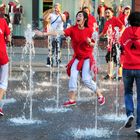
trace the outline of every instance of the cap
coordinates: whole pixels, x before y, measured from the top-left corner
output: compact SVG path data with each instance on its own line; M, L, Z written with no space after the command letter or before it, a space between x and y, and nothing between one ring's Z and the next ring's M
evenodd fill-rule
M131 6L129 5L125 6L124 5L124 9L131 9Z

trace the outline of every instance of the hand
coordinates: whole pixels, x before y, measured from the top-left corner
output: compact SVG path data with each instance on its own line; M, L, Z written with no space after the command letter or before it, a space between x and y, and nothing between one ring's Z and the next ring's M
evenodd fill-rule
M87 40L86 40L88 44L91 43L91 39L88 37L87 36Z
M38 36L43 36L43 33L41 31L37 30L35 30L34 33Z

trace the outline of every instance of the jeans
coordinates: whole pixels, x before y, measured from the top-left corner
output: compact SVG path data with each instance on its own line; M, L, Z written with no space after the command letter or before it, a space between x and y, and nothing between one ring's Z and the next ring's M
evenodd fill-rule
M125 99L126 115L129 116L132 114L134 114L134 109L133 94L133 88L134 80L136 84L137 100L137 115L136 124L136 128L140 128L140 70L131 70L123 69L123 78L124 86L125 94L124 92L125 96L124 99Z
M47 63L48 65L52 65L52 67L55 62L57 66L59 62L60 64L61 60L61 55L60 48L62 44L61 41L62 43L61 38L62 37L57 37L59 38L51 38L51 48L49 48L49 53L47 59Z

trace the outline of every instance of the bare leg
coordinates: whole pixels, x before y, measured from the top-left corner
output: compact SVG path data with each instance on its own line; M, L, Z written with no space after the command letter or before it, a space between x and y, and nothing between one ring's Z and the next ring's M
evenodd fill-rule
M76 100L76 95L74 91L70 91L68 94L69 100L74 101Z
M122 66L120 66L118 72L118 76L121 77L122 77Z
M99 97L103 96L100 89L97 89L96 93L97 95L97 97Z
M111 80L112 76L113 78L113 73L114 65L113 61L110 61L108 65L108 74Z
M99 89L97 89L96 92L98 99L99 104L102 105L105 103L105 97L104 97Z
M5 90L1 88L0 89L0 102L3 98L4 93L5 95Z

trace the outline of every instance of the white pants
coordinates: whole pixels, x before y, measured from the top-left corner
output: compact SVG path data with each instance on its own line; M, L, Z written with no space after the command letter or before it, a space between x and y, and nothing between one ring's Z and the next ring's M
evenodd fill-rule
M82 69L82 80L85 85L94 92L96 92L97 88L96 84L92 79L91 73L90 70L90 61L91 60L87 59L83 61L85 62L84 63ZM75 60L71 68L71 73L69 83L69 91L75 91L73 92L77 91L77 82L79 71L77 69L77 65L79 61L80 60L75 59Z
M5 90L7 89L8 83L8 63L4 65L1 65L0 68L0 88L1 88Z

